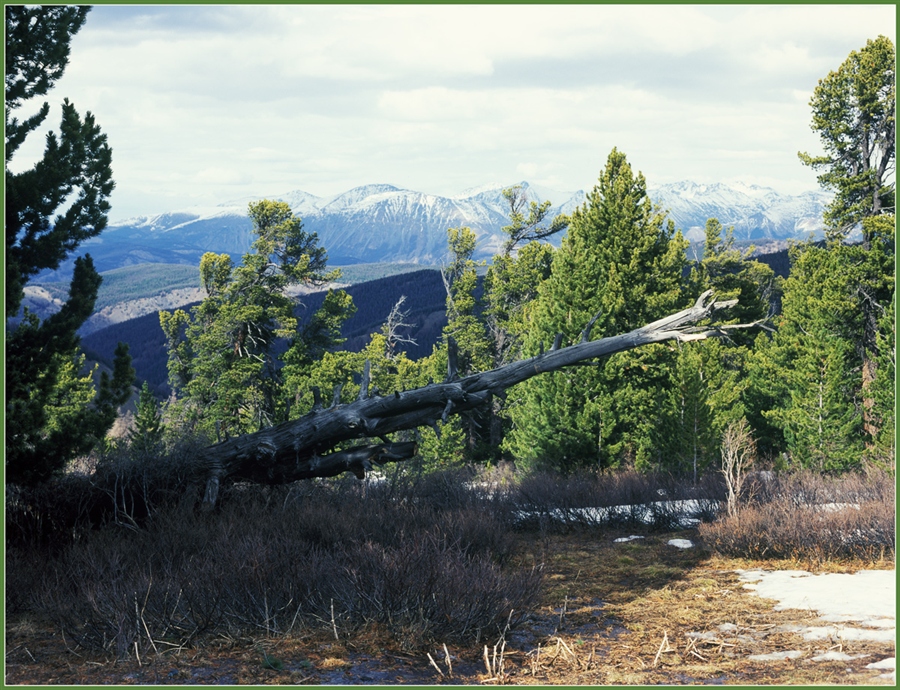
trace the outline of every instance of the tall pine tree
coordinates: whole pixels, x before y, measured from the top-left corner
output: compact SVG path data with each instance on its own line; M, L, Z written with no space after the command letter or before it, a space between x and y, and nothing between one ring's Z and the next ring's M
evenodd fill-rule
M45 121L51 109L45 101L34 114L20 121L14 114L36 98L46 95L67 67L71 40L85 22L89 8L66 6L6 6L5 145L6 323L19 312L27 282L43 270L54 269L86 239L97 236L105 227L112 189L111 150L89 111L82 119L71 102L63 100L59 133L48 132L43 156L31 167L19 173L10 172L10 162L22 143ZM73 457L90 449L111 427L119 406L130 396L133 373L126 345L117 347L113 376L103 373L98 391L80 371L84 363L76 331L92 313L101 279L88 255L76 258L68 299L59 312L42 321L25 309L18 326L8 326L5 356L6 384L6 481L18 483L35 483L49 478Z
M680 346L670 382L664 389L665 406L657 431L656 451L659 468L691 473L696 481L702 471L718 461L722 435L730 422L736 422L746 414L742 398L747 387L745 365L752 339L750 331L734 331L727 340L714 339ZM738 303L730 312L735 323L750 323L766 318L780 288L771 268L750 258L752 247L742 252L734 247L733 226L726 229L714 218L707 221L704 254L692 273L693 289L697 292L713 289L720 299L739 299Z
M849 287L855 281L846 254L858 249L837 244L821 247L805 243L791 248L791 274L784 284L783 311L775 321L776 331L771 339L759 335L749 366L752 390L749 399L762 408L755 412L764 419L758 430L769 451L784 452L794 465L824 470L846 469L858 465L864 450L862 384L858 374L863 359L851 336L860 329L860 316L855 294Z
M627 332L675 310L685 303L684 275L686 242L647 195L645 178L634 174L623 153L613 149L594 189L589 194L585 205L572 214L568 233L554 257L550 276L540 287L535 309L523 335L525 353L531 355L551 345L560 333L563 344L580 341L589 322L594 321L588 337L594 339ZM591 366L579 367L533 379L510 391L513 427L504 444L517 459L548 464L565 471L582 466L610 466L625 462L645 465L652 456L653 424L659 413L659 391L672 363L672 351L665 346L649 346L637 352L620 353Z

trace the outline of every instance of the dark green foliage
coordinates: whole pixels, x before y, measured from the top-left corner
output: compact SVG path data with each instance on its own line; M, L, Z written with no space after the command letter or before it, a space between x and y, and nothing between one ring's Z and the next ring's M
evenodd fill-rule
M803 466L821 469L839 469L853 466L860 461L863 449L861 379L853 373L860 370L860 353L855 352L850 334L859 327L859 315L851 289L852 279L846 259L853 248L836 245L826 248L802 245L792 249L792 273L784 285L783 313L775 320L777 331L772 339L759 339L751 361L752 399L765 402L762 417L784 436L763 439L778 449L786 450L793 461Z
M700 473L718 464L722 433L730 421L735 421L745 414L743 395L747 387L745 363L756 333L750 329L731 333L729 339L715 339L680 346L669 380L662 393L663 404L655 442L656 464L660 469L690 473L696 481ZM738 304L729 311L729 323L753 323L766 317L779 293L780 284L770 267L749 258L750 250L742 252L735 248L732 228L724 229L718 219L708 219L703 259L695 268L691 276L694 291L714 290L721 299L739 299Z
M90 112L82 120L72 104L64 100L59 134L47 133L44 155L32 168L13 174L7 166L24 139L46 120L50 106L45 102L36 115L20 122L11 114L34 97L45 95L66 68L71 38L82 27L89 7L27 7L7 6L6 10L6 196L5 219L6 247L6 317L18 313L26 283L43 269L54 269L85 240L99 234L106 225L112 188L111 151ZM117 347L112 378L104 372L96 396L89 376L79 373L84 361L78 353L79 339L75 333L92 312L101 280L89 256L76 258L67 301L59 312L41 322L27 311L18 327L8 333L5 360L7 375L6 398L6 481L32 483L43 481L62 468L74 455L88 451L105 434L115 419L116 407L127 400L133 375L126 345ZM66 209L54 217L60 206Z
M539 202L533 201L528 204L523 188L517 185L501 191L509 206L509 224L501 229L507 237L500 256L509 257L517 246L531 242L541 240L563 231L568 227L569 219L564 215L560 214L551 219L548 226L543 224L552 205L550 201ZM528 213L527 218L524 212L527 207Z
M680 308L688 296L683 280L686 243L646 195L646 183L642 175L633 173L623 154L614 149L585 205L572 215L568 234L554 257L550 276L540 287L523 336L525 354L531 355L551 346L560 333L563 345L579 341L592 319L591 339L624 333ZM583 465L609 466L622 462L646 463L651 457L652 428L659 411L659 392L674 357L666 346L648 346L638 351L617 354L592 366L579 367L533 379L510 391L511 411L514 426L504 445L514 456L527 462L544 462L569 471Z
M816 157L801 153L802 163L826 171L817 178L821 185L834 191L836 196L826 211L825 218L832 239L840 239L864 217L895 212L895 185L894 180L896 92L895 83L895 48L888 38L880 36L859 50L852 52L841 66L819 82L810 102L813 113L811 128L820 135L826 155Z
M134 417L134 425L129 434L129 439L132 450L137 453L153 453L160 450L163 437L162 417L159 404L145 380L142 386L137 404L137 408Z
M264 200L248 205L256 236L251 252L244 255L242 263L234 267L228 254L205 253L200 263L200 281L208 297L191 311L159 312L160 324L167 338L170 383L179 396L178 413L182 423L207 433L242 434L269 426L284 418L283 376L276 346L277 341L290 338L296 334L295 301L285 292L291 284L322 284L338 276L324 273L327 257L315 234L306 233L286 203ZM292 357L295 366L309 360L309 354L298 349L310 347L313 355L329 344L341 319L350 313L351 305L336 292L324 311L308 328L309 344L295 338Z
M56 269L62 260L83 241L100 233L106 225L109 206L107 199L113 188L110 165L112 152L90 113L82 120L72 104L64 99L59 136L52 132L47 135L44 157L31 168L15 175L6 169L6 311L12 315L18 310L25 284L42 269ZM28 7L6 6L6 164L29 135L43 123L49 113L49 105L44 103L38 114L20 122L11 114L34 97L45 95L62 74L67 64L71 37L83 26L89 7ZM75 200L64 213L53 218L52 214L74 194Z
M877 338L878 354L876 375L870 390L873 400L873 420L876 428L875 441L871 450L871 457L883 466L893 466L896 447L896 340L895 336L896 320L896 301L894 293L889 306L885 310L879 322L879 329Z

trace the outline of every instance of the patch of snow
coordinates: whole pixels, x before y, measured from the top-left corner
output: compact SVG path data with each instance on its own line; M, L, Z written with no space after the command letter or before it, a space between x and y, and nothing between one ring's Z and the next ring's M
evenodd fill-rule
M824 512L838 512L845 509L850 508L860 511L860 504L844 503L827 503L825 504L816 505L817 510Z
M885 658L881 661L872 663L867 665L866 668L875 670L886 669L891 669L891 673L882 674L877 677L896 681L896 660L894 656L893 658Z
M812 657L811 661L849 661L864 658L869 654L850 655L843 652L835 651L828 651Z
M660 516L670 516L677 521L678 526L684 529L695 527L700 521L699 515L709 510L717 510L719 503L714 501L701 502L695 499L686 500L660 501L642 505L620 505L605 507L592 507L564 509L554 509L543 516L564 522L575 520L598 524L614 520L632 519L650 525ZM537 517L541 514L532 511L518 511L517 518L521 520Z
M798 609L816 612L823 621L841 624L826 626L778 626L786 631L800 633L807 641L828 640L853 641L861 640L896 643L896 579L894 570L869 570L848 574L829 573L817 575L804 571L781 571L769 572L757 570L745 571L738 570L738 574L745 583L745 588L762 597L776 600L775 610ZM894 668L895 659L885 660L866 666L871 669ZM896 672L878 676L895 680ZM856 624L851 627L845 625L852 622Z
M895 629L880 629L831 626L814 626L806 629L803 633L804 640L813 641L822 640L859 641L892 642L895 638Z
M804 652L799 650L791 650L787 651L775 652L764 654L749 655L748 659L752 661L774 661L790 659L796 659L803 656Z
M804 571L789 570L770 572L752 570L737 572L745 583L744 587L765 598L779 600L774 610L799 609L816 611L823 620L831 622L858 621L870 627L886 627L885 620L895 621L896 613L895 570L866 570L851 574L830 573L817 575Z
M690 540L686 539L672 539L667 542L668 545L678 548L683 549L693 548L694 544Z
M614 542L618 543L634 541L635 540L643 539L646 537L636 535L632 535L628 537L623 537L615 539Z
M714 631L707 631L703 632L690 632L686 633L686 637L694 639L702 640L717 641L719 638L718 634ZM720 629L724 626L720 626L719 625Z
M867 669L885 670L889 669L894 671L896 667L896 658L894 657L892 658L886 658L880 661L871 663L866 666Z

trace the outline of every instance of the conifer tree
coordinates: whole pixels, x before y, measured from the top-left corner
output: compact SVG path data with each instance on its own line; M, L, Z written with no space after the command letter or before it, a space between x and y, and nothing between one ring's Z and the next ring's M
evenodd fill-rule
M239 266L233 267L227 255L206 254L201 258L200 275L207 297L189 315L181 309L172 313L160 312L160 323L168 339L170 382L182 398L182 417L202 430L230 435L261 429L278 421L283 398L281 365L274 349L276 340L294 337L297 325L293 310L296 302L285 292L288 286L300 283L322 283L337 276L335 272L324 274L327 258L316 234L303 231L301 222L284 202L263 200L250 203L249 212L256 238Z
M5 97L5 231L6 235L5 276L7 324L19 311L27 282L43 270L54 269L86 239L97 236L107 225L108 198L112 191L111 150L90 112L82 118L67 99L63 101L60 131L47 133L43 156L32 167L18 173L10 172L10 162L22 143L44 123L51 109L45 101L36 112L20 121L15 115L20 108L47 94L68 65L71 39L84 24L89 8L64 6L9 6L5 7L6 48ZM42 321L25 309L18 326L8 328L5 356L6 384L6 481L31 484L49 478L77 454L86 452L112 427L117 407L130 397L133 374L126 345L117 348L112 378L104 372L97 392L83 373L77 331L92 312L101 280L89 255L76 258L67 301L60 311Z
M855 280L848 268L846 251L853 249L840 245L822 247L806 244L790 248L791 274L785 282L782 314L775 321L776 331L771 340L760 335L749 366L753 391L749 397L759 408L758 414L775 429L759 424L759 431L771 451L786 451L789 460L799 466L830 470L852 468L860 462L864 446L862 415L861 380L857 373L861 364L861 354L854 346L851 334L859 328L860 317L854 294L848 287Z
M593 324L587 337L594 339L625 332L645 324L681 306L686 298L682 277L687 243L647 196L644 176L634 174L623 153L613 149L597 183L583 206L572 214L568 233L554 257L550 277L540 286L536 303L524 337L524 351L530 355L553 343L561 333L563 344L580 341L589 323ZM658 392L672 363L672 353L664 346L647 346L638 352L620 353L597 363L597 367L582 367L546 375L524 383L510 392L513 427L504 444L514 456L528 462L545 462L566 471L584 465L605 467L623 462L647 463L652 455L652 428L659 413Z
M895 465L896 435L895 427L896 421L896 301L894 295L889 306L885 311L879 322L879 329L877 337L878 353L878 363L876 376L871 388L871 394L873 398L873 414L876 424L877 431L873 446L869 455L875 461L893 470Z
M861 360L864 429L870 443L882 432L873 409L876 403L871 389L876 379L879 357L877 333L879 321L892 298L895 242L895 118L896 100L895 47L887 37L879 36L857 51L853 51L839 68L820 81L810 102L813 114L811 128L819 134L826 155L816 157L801 153L800 158L804 163L824 172L818 178L821 185L835 192L835 198L825 212L826 237L832 250L843 259L837 270L854 278L846 283L847 294L856 300L858 317L849 322L848 335ZM841 246L855 226L862 229L861 247Z
M830 239L842 239L853 226L866 217L895 212L895 183L894 179L896 90L895 83L895 49L890 39L880 36L858 51L853 51L839 68L819 81L810 102L813 113L811 128L819 134L825 153L822 157L799 153L802 163L824 172L818 177L819 183L835 192L835 197L826 211L825 217Z
M150 389L149 384L145 381L142 386L137 404L133 427L129 432L129 440L133 451L150 454L158 450L161 446L163 435L162 417L159 404Z
M744 369L753 340L749 331L733 331L726 340L709 340L700 344L679 346L671 379L664 392L665 407L657 429L656 447L659 458L657 463L661 468L690 472L696 481L700 473L719 460L722 435L729 423L739 421L747 412L743 398L748 385ZM764 319L771 310L780 288L771 268L750 258L753 248L740 251L734 247L733 227L726 228L714 217L707 221L703 258L692 272L692 289L701 292L711 288L720 299L738 299L738 304L729 311L738 323L753 323Z

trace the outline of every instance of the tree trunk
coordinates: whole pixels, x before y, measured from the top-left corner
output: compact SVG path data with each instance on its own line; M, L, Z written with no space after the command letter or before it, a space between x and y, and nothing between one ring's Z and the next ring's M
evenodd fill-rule
M335 404L326 410L318 403L311 412L300 418L210 446L198 457L198 470L207 483L204 503L209 508L215 503L220 479L228 477L275 485L315 477L326 477L349 471L361 477L374 465L411 459L418 451L415 443L390 443L386 434L435 424L451 415L473 410L509 388L539 374L577 365L590 364L592 360L645 345L669 340L688 341L724 335L729 329L750 327L758 324L692 327L719 310L733 306L738 300L717 303L709 290L692 307L625 334L591 341L589 323L579 344L561 348L559 335L550 351L488 371L457 378L455 361L450 357L448 378L445 382L383 396L368 396L368 366L364 372L359 400L350 404ZM340 443L365 437L383 440L380 444L358 446L347 450L329 452Z

